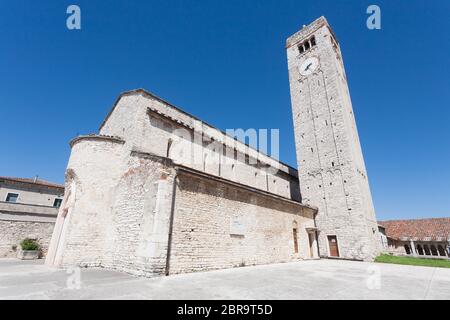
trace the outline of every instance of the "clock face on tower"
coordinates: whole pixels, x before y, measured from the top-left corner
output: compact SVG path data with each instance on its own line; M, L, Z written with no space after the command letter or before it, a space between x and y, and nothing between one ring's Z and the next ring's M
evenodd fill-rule
M312 57L308 58L301 64L300 69L300 74L304 76L310 75L313 72L317 69L319 62L317 58L315 57Z

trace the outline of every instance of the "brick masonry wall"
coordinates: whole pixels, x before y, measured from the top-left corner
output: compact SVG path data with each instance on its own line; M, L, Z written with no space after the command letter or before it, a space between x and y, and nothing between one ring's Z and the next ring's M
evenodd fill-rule
M41 247L41 255L45 257L52 234L54 223L46 222L15 221L14 221L0 220L0 238L0 257L17 257L17 250L19 250L21 241L26 238L36 239Z
M173 225L173 236L170 263L170 273L178 273L202 271L206 270L283 262L309 258L309 244L308 235L305 228L314 227L313 212L299 205L263 196L256 193L249 192L221 183L187 175L180 175L178 181L175 215ZM297 229L299 253L294 253L293 227Z

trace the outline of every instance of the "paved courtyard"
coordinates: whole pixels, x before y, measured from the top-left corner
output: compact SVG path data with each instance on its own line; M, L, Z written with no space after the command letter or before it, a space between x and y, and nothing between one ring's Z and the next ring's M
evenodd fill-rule
M75 277L65 271L44 266L42 261L22 261L15 259L0 259L0 299L450 299L450 269L355 262L350 261L320 260L241 268L155 278L138 278L126 274L99 269L80 269L81 287L76 289Z

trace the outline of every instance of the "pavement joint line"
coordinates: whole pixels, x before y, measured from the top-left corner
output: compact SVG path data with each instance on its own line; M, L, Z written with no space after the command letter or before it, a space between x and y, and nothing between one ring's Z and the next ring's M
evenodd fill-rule
M433 271L429 281L427 287L425 291L425 294L423 299L426 300L429 294L429 290L430 290L432 282L433 282L434 276L436 272L437 268L433 268Z

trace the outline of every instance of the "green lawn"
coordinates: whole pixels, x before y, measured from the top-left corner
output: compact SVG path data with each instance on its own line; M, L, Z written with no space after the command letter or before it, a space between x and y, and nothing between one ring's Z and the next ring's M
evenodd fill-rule
M393 256L385 254L382 254L375 259L375 262L383 263L387 263L407 265L424 266L433 267L450 268L450 260L432 259L419 258L402 256Z

